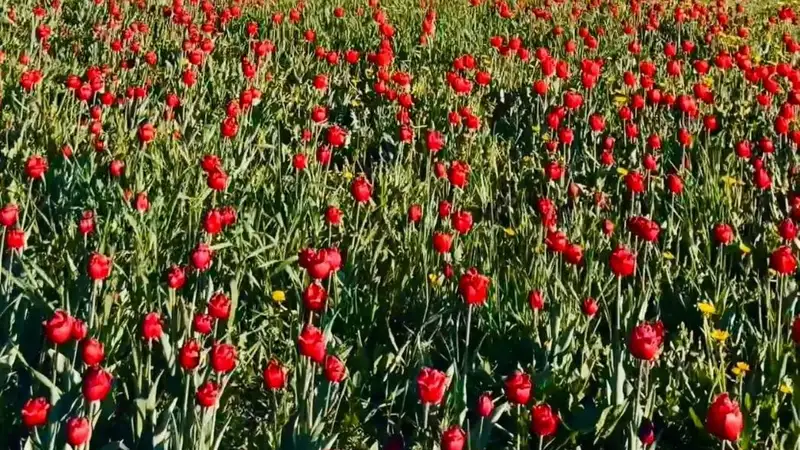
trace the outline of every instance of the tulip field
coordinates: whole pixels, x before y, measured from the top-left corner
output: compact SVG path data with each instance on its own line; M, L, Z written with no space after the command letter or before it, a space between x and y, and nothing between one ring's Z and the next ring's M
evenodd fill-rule
M797 272L800 247L800 6L794 2L715 0L10 0L0 4L0 449L65 449L481 450L800 449L800 313Z

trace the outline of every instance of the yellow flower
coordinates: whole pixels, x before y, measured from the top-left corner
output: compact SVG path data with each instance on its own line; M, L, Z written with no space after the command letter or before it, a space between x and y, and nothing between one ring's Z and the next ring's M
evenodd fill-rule
M718 329L716 329L711 333L711 337L715 340L721 343L723 343L728 339L729 335L730 334L726 331Z
M504 231L507 236L512 237L516 235L516 231L513 228L509 227L507 228L505 228Z
M618 168L617 169L617 173L622 177L626 176L629 173L627 169L620 167Z
M436 273L432 273L428 275L429 281L434 287L439 287L443 284L444 278L442 275L434 274Z
M626 104L628 100L626 96L622 95L615 95L613 99L614 102L617 107L620 107Z
M746 374L750 369L750 365L744 362L737 362L737 363L731 370L731 371L734 375L738 377L742 377L746 375Z
M698 308L702 314L706 317L716 314L716 309L714 305L712 303L708 302L702 302L698 304Z
M789 382L785 382L780 384L779 390L784 394L785 394L789 395L793 393L793 388Z
M721 181L725 184L726 187L730 187L735 185L738 184L738 180L736 178L729 176L725 176L721 177Z
M740 243L739 246L740 252L741 250L744 254L748 254L752 251L750 247L743 243Z
M668 251L666 251L662 253L662 257L666 260L673 260L675 259L674 255L670 252Z
M276 290L272 292L272 300L276 302L277 303L283 303L286 299L286 295L284 291L280 290Z
M347 170L343 173L343 177L348 181L352 180L354 176L354 174L348 170Z

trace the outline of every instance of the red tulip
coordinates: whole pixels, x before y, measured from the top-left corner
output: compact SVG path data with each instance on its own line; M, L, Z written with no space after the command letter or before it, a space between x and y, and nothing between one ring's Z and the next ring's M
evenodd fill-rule
M771 268L781 275L786 275L793 274L797 269L797 261L791 250L788 246L782 246L775 250L770 256L769 262Z
M101 254L95 252L90 255L87 265L88 276L94 281L105 280L110 274L112 267L112 263L110 258Z
M453 186L460 188L465 188L468 182L470 169L469 165L463 162L459 161L454 161L450 166L447 172L448 179Z
M48 321L44 323L45 335L50 342L56 345L63 345L70 341L72 337L73 321L74 319L62 310L56 310L53 316Z
M89 419L82 417L73 417L68 420L66 424L66 430L67 442L74 447L79 447L87 442L91 434L91 425Z
M545 301L541 291L537 290L531 290L528 295L528 299L529 307L534 311L538 311L544 308Z
M226 320L230 317L231 309L231 300L223 293L219 292L214 294L208 302L208 313L213 317L220 320Z
M217 400L220 393L219 387L215 382L207 381L197 389L196 396L197 403L201 406L207 408L213 407L217 404Z
M192 252L191 257L191 265L196 269L201 272L206 270L210 268L213 260L213 251L207 244L203 243L199 243Z
M278 361L273 359L268 364L263 373L263 377L265 385L267 388L274 391L282 389L286 386L287 379L286 378L286 370Z
M508 376L505 381L504 386L505 395L511 403L522 405L528 404L532 396L532 384L530 376L520 371L515 371L512 375Z
M440 446L442 450L463 450L466 444L467 436L461 427L457 425L453 425L442 433Z
M599 307L595 299L591 297L587 297L583 302L581 308L583 313L588 317L592 317L596 314L599 309Z
M47 419L51 406L47 400L43 397L27 400L21 411L22 422L27 428L32 428L46 425L48 421Z
M148 341L156 339L156 340L160 339L163 333L162 321L160 315L156 312L151 312L145 316L142 322L142 328L141 330L143 338Z
M611 253L609 259L609 265L613 273L618 277L625 277L633 275L636 269L636 256L624 246L617 246Z
M719 394L708 409L706 420L706 430L710 433L722 440L733 441L737 441L744 426L743 416L740 410L738 403L730 399L727 393Z
M324 375L327 380L332 383L339 383L344 380L346 373L346 368L344 364L337 356L331 355L327 355L324 360L323 369Z
M628 342L630 351L633 356L638 359L648 361L652 360L658 357L662 349L664 333L664 327L661 321L657 321L652 323L645 322L638 325L633 329L629 337Z
M466 273L462 275L459 281L459 292L464 300L469 305L482 305L486 300L488 296L488 291L491 281L489 277L480 274L475 267L469 269Z
M372 194L372 186L370 182L364 177L360 176L353 181L351 185L351 193L356 202L361 204L369 202Z
M466 234L472 229L473 223L473 219L471 214L467 211L456 211L451 217L451 223L454 229L461 234Z
M477 399L476 410L480 417L485 418L489 417L493 413L494 407L493 400L489 394L483 394Z
M227 373L232 371L236 366L237 351L231 344L215 343L212 347L210 354L210 361L213 370L218 373Z
M424 367L417 376L417 388L420 401L424 404L429 404L438 405L442 402L448 382L447 377L445 373L432 368Z
M188 339L182 346L179 352L179 356L178 358L180 366L185 370L190 371L198 367L200 362L200 354L201 348L199 343L194 339Z
M531 412L531 431L538 436L545 437L555 434L560 421L558 416L553 411L549 404L541 404L534 407Z
M298 339L298 345L299 353L303 356L309 357L313 361L317 363L322 363L326 354L326 345L324 336L321 330L309 324L305 326Z
M104 345L96 339L90 338L82 343L81 348L81 357L83 362L88 366L96 366L103 362L104 358Z
M726 245L730 244L733 240L734 236L734 230L730 225L726 224L716 224L713 229L713 235L714 239L718 244L722 245Z
M307 286L303 293L303 297L304 307L310 311L320 311L324 309L327 298L327 293L324 287L323 287L317 282L313 282Z
M83 395L88 402L101 401L110 393L113 377L107 372L98 367L94 366L89 368L83 377L82 388Z

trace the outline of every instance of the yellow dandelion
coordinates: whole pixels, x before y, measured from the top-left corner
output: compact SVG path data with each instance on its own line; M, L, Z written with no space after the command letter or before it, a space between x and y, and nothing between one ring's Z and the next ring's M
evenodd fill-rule
M444 278L442 275L432 273L428 275L429 281L433 287L437 288L439 287L443 284Z
M702 302L697 305L699 310L704 316L709 317L715 314L716 314L716 309L715 307L712 303L708 302Z
M626 104L628 100L626 96L622 95L615 95L613 99L614 102L617 107L620 107Z
M509 228L504 228L504 230L505 234L509 237L512 237L516 235L516 231L512 228L508 227Z
M626 176L629 172L627 169L620 167L616 169L618 170L617 171L618 175L622 177Z
M728 331L717 329L715 329L711 334L712 339L716 340L717 341L722 344L723 343L728 339L729 335Z
M791 382L782 382L779 388L780 392L784 394L791 395L793 392L793 388L790 383Z
M344 173L343 171L343 177L348 181L352 180L354 178L354 174L348 170L347 169Z
M675 258L675 257L671 252L667 251L666 251L662 253L662 257L666 260L674 260Z
M277 303L283 303L286 299L286 295L284 291L280 290L276 290L272 292L272 300Z
M720 178L721 182L727 187L730 187L735 185L738 184L738 180L735 178L727 175Z
M527 155L522 158L522 162L527 165L531 164L533 160L532 159L530 156Z
M744 362L737 362L737 363L731 370L731 371L734 375L738 377L742 377L746 375L746 374L750 369L750 365Z
M740 251L745 254L749 254L752 251L750 247L743 243L740 243L739 246Z

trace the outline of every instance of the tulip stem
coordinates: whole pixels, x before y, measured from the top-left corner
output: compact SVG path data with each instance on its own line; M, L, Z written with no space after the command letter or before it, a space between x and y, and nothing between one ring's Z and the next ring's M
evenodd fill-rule
M614 405L619 407L624 401L624 381L621 343L622 337L621 323L622 311L622 281L621 277L617 277L617 291L614 334L613 338L614 346L614 364L615 362L614 376L615 384Z
M428 403L424 403L423 422L423 428L427 434L430 408L430 404Z
M473 308L472 305L468 305L466 328L465 347L463 356L464 360L463 367L464 365L464 372L465 386L468 368L468 354L470 338L470 334L472 315Z

